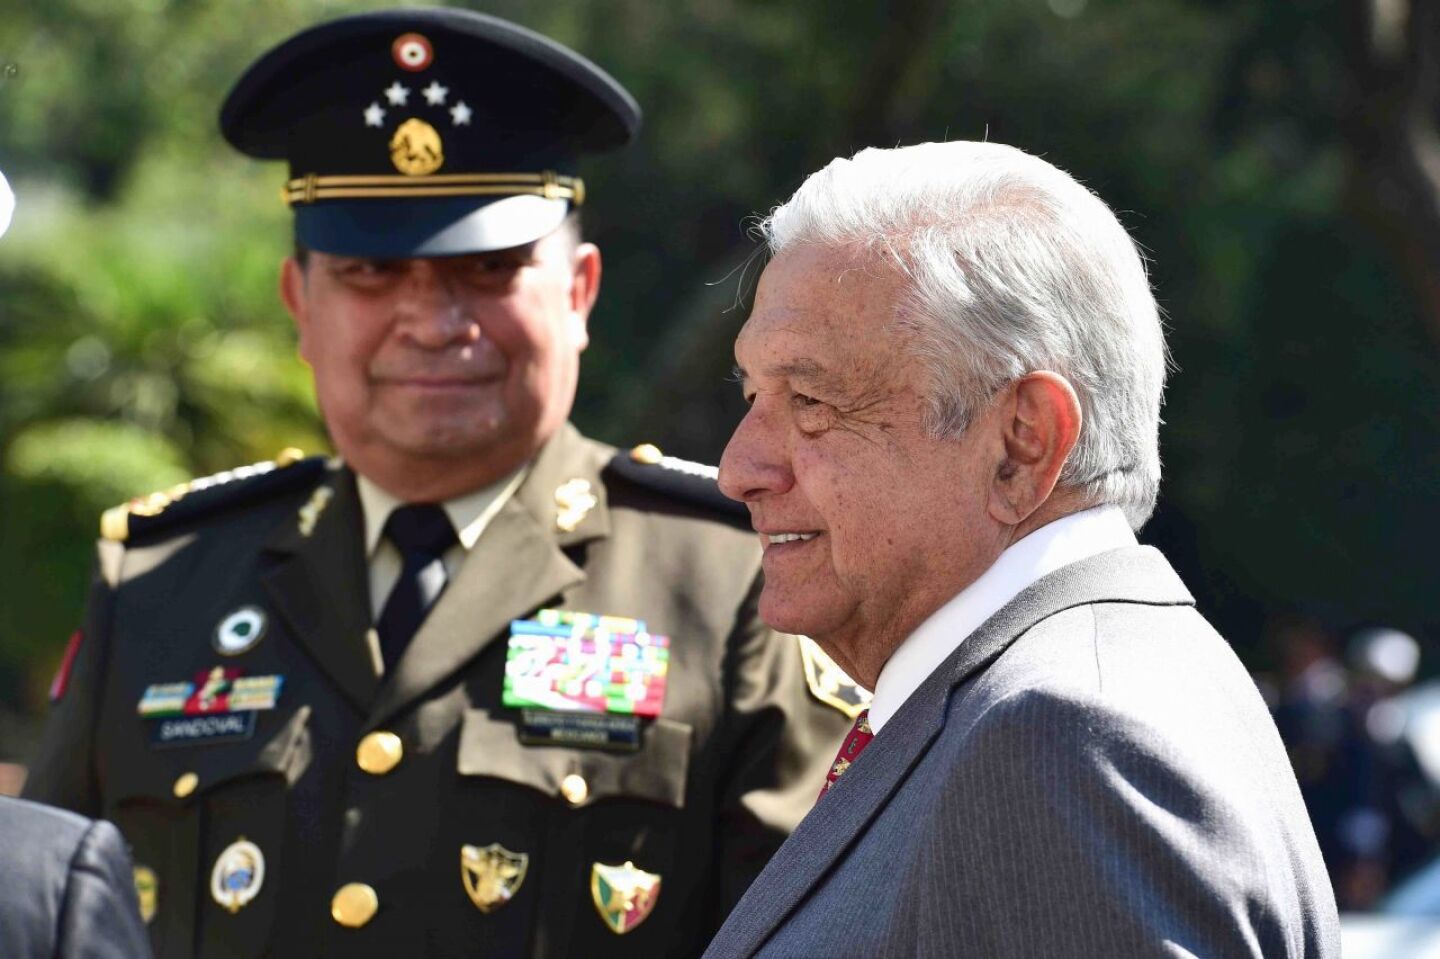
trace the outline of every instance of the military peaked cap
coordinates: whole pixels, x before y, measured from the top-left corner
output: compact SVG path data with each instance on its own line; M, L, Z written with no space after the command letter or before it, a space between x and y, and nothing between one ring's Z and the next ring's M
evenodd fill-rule
M523 245L552 232L585 196L576 168L579 156L625 145L638 131L641 110L621 85L593 63L546 37L493 17L462 10L417 8L381 11L346 17L305 30L261 56L238 81L224 103L219 124L226 139L243 153L261 159L287 159L290 175L282 194L295 213L296 240L307 247L340 255L384 257L456 255Z

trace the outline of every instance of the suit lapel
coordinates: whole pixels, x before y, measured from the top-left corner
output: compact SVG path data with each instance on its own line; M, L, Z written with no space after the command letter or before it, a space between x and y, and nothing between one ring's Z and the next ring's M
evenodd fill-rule
M391 677L382 686L368 725L378 726L416 702L497 639L508 634L509 621L523 616L585 579L585 573L563 552L563 547L609 533L598 462L591 447L568 425L540 452L520 488L494 517L422 624ZM557 529L556 489L576 478L587 482L596 501L571 531Z
M751 957L819 882L883 808L943 729L952 690L991 664L1016 639L1045 618L1075 606L1106 601L1174 605L1193 604L1193 599L1160 553L1149 547L1125 547L1067 566L1032 584L971 634L904 704L861 755L784 843L735 908L722 931L724 956Z
M306 535L300 516L279 526L265 548L268 566L260 577L272 604L300 643L357 709L368 713L378 684L365 639L370 619L361 516L353 475L346 469L333 471L303 511L312 510L313 524ZM332 493L318 510L324 488Z

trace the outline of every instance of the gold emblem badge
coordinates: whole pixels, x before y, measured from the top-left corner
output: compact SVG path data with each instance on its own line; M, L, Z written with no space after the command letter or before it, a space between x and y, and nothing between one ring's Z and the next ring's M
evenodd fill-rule
M632 861L619 866L593 863L590 884L592 899L601 918L614 933L622 935L634 929L650 915L658 899L662 876L637 869Z
M869 707L873 697L871 692L858 685L809 637L798 636L807 686L816 699L840 711L853 720Z
M591 509L597 505L598 501L592 491L591 484L586 480L577 478L569 480L556 489L554 496L557 508L556 527L563 532L571 532L580 524Z
M143 865L136 865L133 870L133 880L139 906L139 912L143 921L148 924L152 921L158 911L158 878L153 869Z
M328 486L321 486L315 490L305 505L301 507L298 513L298 528L301 535L308 538L312 535L318 520L333 496L334 490Z
M497 843L482 848L471 845L462 846L460 860L462 881L468 896L477 908L486 913L492 912L509 902L522 886L528 866L528 855L524 853L513 853Z
M403 122L394 133L389 145L392 162L401 173L411 176L421 176L433 173L441 167L444 161L443 149L440 135L435 128L423 120L413 117Z
M264 856L259 847L242 837L222 850L212 869L211 882L212 899L233 914L237 913L255 897L263 886L265 871Z

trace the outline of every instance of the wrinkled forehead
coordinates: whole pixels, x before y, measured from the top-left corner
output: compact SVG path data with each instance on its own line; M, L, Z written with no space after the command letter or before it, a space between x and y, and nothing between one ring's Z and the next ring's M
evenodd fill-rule
M844 250L807 245L787 249L772 259L761 275L752 311L735 342L736 360L747 373L752 373L747 363L758 364L752 375L760 375L762 361L793 367L803 362L829 367L892 356L899 348L903 332L896 321L905 308L906 282L898 269Z

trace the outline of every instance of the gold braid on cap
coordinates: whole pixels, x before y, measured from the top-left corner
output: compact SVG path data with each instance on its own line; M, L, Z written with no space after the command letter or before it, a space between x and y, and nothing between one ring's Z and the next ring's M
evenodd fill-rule
M576 206L582 205L585 197L584 180L547 171L542 173L449 174L416 176L394 175L339 175L325 176L313 174L289 180L282 190L282 198L288 206L337 199L367 199L487 195L498 196L529 195L568 200Z

